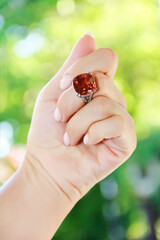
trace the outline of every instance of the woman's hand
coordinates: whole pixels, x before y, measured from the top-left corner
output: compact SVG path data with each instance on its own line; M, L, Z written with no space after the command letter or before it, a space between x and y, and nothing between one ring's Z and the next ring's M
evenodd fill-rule
M133 119L126 110L126 102L124 97L114 84L113 79L117 66L117 55L111 49L103 48L95 50L95 39L88 35L83 36L74 48L69 58L53 79L43 88L38 97L36 104L28 137L26 157L25 161L31 164L35 170L43 173L50 183L54 185L60 191L70 200L75 203L94 185L113 171L130 157L136 146L136 137ZM77 75L86 72L93 72L99 89L93 94L93 98L89 103L85 104L84 100L76 96L71 83L71 79ZM88 54L85 48L85 54L82 54L86 45L88 48ZM63 89L60 88L60 84Z
M56 75L42 90L37 98L27 142L26 156L21 165L15 173L0 189L0 204L1 208L0 227L0 239L5 240L17 239L32 240L38 239L49 240L54 234L63 220L79 199L94 185L113 171L125 161L132 153L136 146L136 138L133 119L128 113L126 109L126 102L123 96L114 84L113 79L117 66L117 55L111 50L106 48L96 49L95 39L90 35L86 34L77 42L68 59ZM76 96L71 85L71 79L77 75L86 72L93 72L96 79L98 89L94 94L92 100L85 105L84 100Z

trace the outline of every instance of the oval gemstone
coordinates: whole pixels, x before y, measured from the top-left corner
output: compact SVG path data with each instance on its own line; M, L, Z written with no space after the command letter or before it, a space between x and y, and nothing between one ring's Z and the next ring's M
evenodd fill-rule
M94 76L93 78L92 74L88 73L85 73L81 74L77 76L73 79L73 86L76 92L77 93L81 95L86 95L95 91L96 86L96 82Z

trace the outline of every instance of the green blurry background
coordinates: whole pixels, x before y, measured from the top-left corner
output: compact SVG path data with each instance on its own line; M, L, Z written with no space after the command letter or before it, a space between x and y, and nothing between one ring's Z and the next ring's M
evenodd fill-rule
M136 150L129 160L108 177L94 187L74 208L62 224L53 239L58 240L143 240L160 239L160 13L158 0L78 0L5 0L1 0L0 5L0 179L1 185L11 176L23 158L25 151L25 145L34 105L38 92L59 69L67 57L76 41L87 31L93 32L97 41L97 47L109 47L117 52L119 59L119 66L115 78L115 83L125 96L128 104L127 110L134 117L138 141L138 145Z

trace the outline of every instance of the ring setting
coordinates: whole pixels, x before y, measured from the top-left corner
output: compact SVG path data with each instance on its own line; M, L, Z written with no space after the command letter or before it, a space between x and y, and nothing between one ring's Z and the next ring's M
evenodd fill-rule
M93 76L91 72L87 72L89 73L83 73L78 75L72 79L72 84L75 92L77 96L78 96L84 100L87 103L91 101L93 93L96 92L97 88L96 84L96 80L94 76Z

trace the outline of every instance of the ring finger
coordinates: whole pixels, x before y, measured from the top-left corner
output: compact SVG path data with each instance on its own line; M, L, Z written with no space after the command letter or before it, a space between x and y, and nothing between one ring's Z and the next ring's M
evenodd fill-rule
M65 122L69 120L73 114L83 107L85 104L84 100L81 98L76 96L76 95L72 85L69 88L62 93L57 102L57 107L54 115L56 120L58 121ZM97 97L98 96L102 96L107 97L113 100L119 104L123 107L126 108L126 101L123 95L122 94L111 79L104 74L100 72L93 72L92 74L95 78L96 80L97 90L93 95L93 99Z

